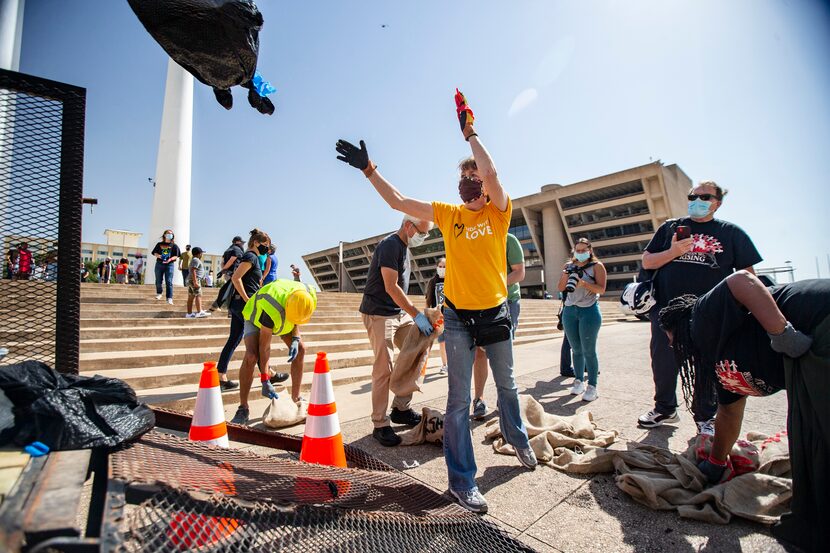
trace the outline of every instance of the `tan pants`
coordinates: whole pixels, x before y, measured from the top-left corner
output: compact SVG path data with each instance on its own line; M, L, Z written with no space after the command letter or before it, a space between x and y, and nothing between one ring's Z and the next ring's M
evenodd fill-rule
M362 314L363 323L367 331L369 339L374 355L374 361L372 375L372 413L371 418L375 428L379 428L390 425L390 420L387 414L389 399L389 383L393 368L394 346L401 348L406 334L403 330L414 323L413 319L406 313L402 311L399 315L385 316ZM412 394L405 396L395 396L392 403L392 407L401 410L406 410L410 408Z

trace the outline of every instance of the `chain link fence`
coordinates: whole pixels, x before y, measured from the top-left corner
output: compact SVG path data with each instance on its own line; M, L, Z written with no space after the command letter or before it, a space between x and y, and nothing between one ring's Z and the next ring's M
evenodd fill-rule
M0 69L0 245L3 255L0 283L0 347L9 350L0 363L7 364L28 360L42 361L62 372L78 373L80 306L80 256L85 109L85 89Z

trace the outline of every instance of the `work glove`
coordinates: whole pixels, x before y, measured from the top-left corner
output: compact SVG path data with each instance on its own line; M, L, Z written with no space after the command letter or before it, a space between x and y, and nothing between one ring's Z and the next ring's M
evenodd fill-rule
M719 483L727 466L719 466L712 463L708 458L699 462L697 466L698 470L705 476L710 485L714 485Z
M424 313L420 312L415 317L414 321L423 335L429 336L433 333L434 329L432 325Z
M273 385L269 380L267 373L262 375L261 374L262 394L263 396L272 399L276 399L279 397Z
M360 140L360 148L358 148L346 140L340 139L336 145L336 150L340 155L336 158L364 172L369 167L369 158L364 140Z
M299 337L294 337L289 347L288 354L288 363L292 362L296 357L298 355L300 339Z
M787 322L785 328L782 333L776 335L767 333L770 338L770 345L773 350L793 358L797 358L803 355L809 350L812 343L812 338L795 329L790 322Z
M455 99L458 118L462 132L469 125L473 124L475 119L473 112L467 103L465 96L457 88L456 90Z

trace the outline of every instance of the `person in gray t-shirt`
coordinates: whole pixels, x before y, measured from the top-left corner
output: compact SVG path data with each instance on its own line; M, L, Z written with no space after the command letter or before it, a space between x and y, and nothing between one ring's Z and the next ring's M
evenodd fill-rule
M202 286L205 276L205 271L203 261L202 263L203 250L198 247L192 248L192 258L189 265L187 282L188 290L188 297L186 318L205 318L211 314L202 310L201 296L202 294ZM192 310L195 302L195 311Z

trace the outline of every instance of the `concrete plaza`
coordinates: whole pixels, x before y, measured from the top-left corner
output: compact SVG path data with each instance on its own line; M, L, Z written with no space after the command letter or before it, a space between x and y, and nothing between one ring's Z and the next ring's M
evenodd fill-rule
M473 422L473 439L478 467L477 481L490 506L487 518L539 551L604 551L671 552L784 551L765 526L735 518L729 525L716 525L681 519L674 511L655 511L637 503L616 487L613 474L571 475L543 465L532 472L523 469L513 457L496 454L485 438L485 422ZM651 408L653 388L648 354L649 324L634 322L622 322L603 326L598 340L601 371L598 386L600 398L589 405L568 394L570 380L559 377L560 338L522 346L515 349L516 375L521 394L532 395L550 413L568 415L589 409L600 428L618 430L621 440L634 441L684 451L696 432L690 413L682 410L680 423L646 431L636 425L637 416ZM447 474L441 448L434 445L382 448L371 436L369 382L360 382L334 387L344 439L440 492L447 490ZM782 392L769 398L749 398L742 434L752 430L771 434L786 428L786 395ZM446 401L446 379L431 368L422 393L415 393L416 410L425 405L444 410ZM495 407L495 388L491 378L484 394L489 407ZM252 418L261 416L267 402L261 399L251 403ZM225 400L229 418L236 406ZM303 433L302 425L286 430L291 433Z

